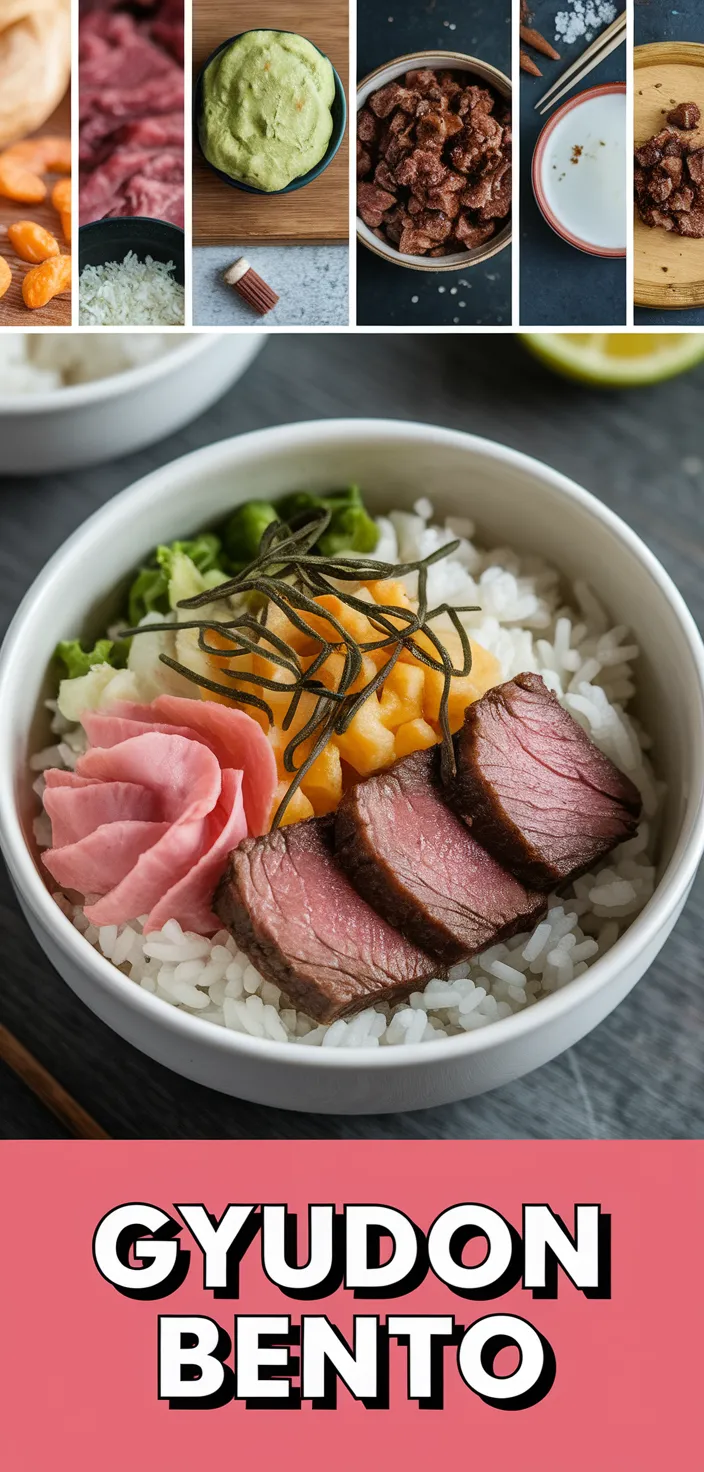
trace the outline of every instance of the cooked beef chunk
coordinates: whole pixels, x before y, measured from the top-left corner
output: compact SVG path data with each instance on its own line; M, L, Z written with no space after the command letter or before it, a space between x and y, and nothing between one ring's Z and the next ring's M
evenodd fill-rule
M357 139L357 158L356 162L357 178L362 179L368 175L371 169L371 157L367 150L363 147L361 140Z
M358 203L360 215L369 228L379 227L387 210L395 204L395 196L380 188L376 184L364 182L358 186Z
M397 183L386 161L382 159L377 165L374 174L374 183L381 189L391 194L395 197L397 192Z
M666 174L661 172L659 168L655 168L652 172L649 182L648 191L651 202L655 204L662 204L667 200L673 189L673 180Z
M438 972L437 963L404 938L357 894L332 856L332 819L315 819L287 826L261 838L244 840L233 853L214 900L215 910L245 953L266 978L278 985L292 1003L317 1021L325 1023L360 1010L378 1001L398 1001Z
M694 102L686 103L678 103L666 116L668 122L683 130L691 130L696 128L700 120L701 115L699 107Z
M469 215L464 213L459 216L455 228L455 235L458 242L469 250L478 247L494 235L496 227L494 221L489 221L483 224L473 224Z
M380 130L380 126L377 119L370 110L366 108L362 108L358 114L357 123L357 136L364 144L372 144L378 141Z
M471 183L463 190L460 201L461 205L468 209L480 209L490 201L493 187L493 177L490 173L479 177Z
M419 119L416 131L418 144L423 147L441 150L444 146L447 140L462 129L462 122L455 114L430 112Z
M702 237L702 218L704 214L704 197L700 200L697 193L704 190L704 147L693 148L670 129L664 129L635 151L634 192L640 218L647 225L694 238ZM699 120L699 112L695 104L677 104L667 119L684 128L694 128Z
M428 254L435 244L432 237L419 230L410 215L404 226L399 239L398 248L401 254L414 255Z
M654 227L659 227L668 231L672 231L676 230L676 221L673 217L656 208L649 208L644 206L639 208L640 217L647 226Z
M493 219L502 218L507 215L511 204L511 168L501 166L489 176L492 186L489 198L480 211L480 218L482 222Z
M404 159L395 171L396 178L399 184L409 186L413 192L419 187L426 188L439 186L447 174L447 169L439 154L433 150L416 148Z
M472 85L463 90L457 109L459 116L465 118L468 113L483 113L488 114L494 112L495 98L487 89Z
M691 210L694 198L694 192L692 188L688 186L685 186L673 192L668 201L668 207L671 213L687 212Z
M634 834L641 811L641 798L633 783L599 750L536 674L520 674L513 680L492 689L466 710L464 724L457 736L458 772L451 797L481 845L526 885L547 890L586 871L614 847Z
M494 223L508 216L511 202L511 147L510 106L491 89L471 82L464 73L424 68L408 72L404 77L372 94L358 117L358 136L363 147L358 151L359 214L369 228L405 254L438 256L476 247L501 228ZM370 190L372 177L376 188L394 196L403 213L397 214Z
M445 179L440 186L427 192L427 204L429 209L441 211L451 220L455 219L460 209L460 194L449 179Z
M693 183L698 186L704 184L704 148L700 148L689 153L687 159L687 168L689 176Z
M392 82L371 95L369 99L369 106L372 112L379 118L386 118L397 108L406 113L414 113L417 99L413 92L395 82Z
M680 157L664 157L661 163L657 167L657 171L660 175L665 174L671 178L675 188L679 187L682 180L683 170L684 166L683 161Z
M384 220L384 231L386 238L399 247L404 228L410 223L408 214L404 206L399 204L389 211Z
M422 96L427 95L430 90L434 89L437 85L437 80L435 72L428 68L424 68L410 71L406 74L405 81L407 87Z
M675 217L677 229L682 236L693 238L704 238L704 208L690 208L689 211L676 213Z
M635 153L636 162L642 167L651 168L660 162L663 156L681 155L683 144L674 131L670 129L664 129L641 146Z
M463 821L444 802L439 780L438 748L416 753L348 791L335 817L335 854L358 893L417 945L449 966L525 929L531 929L546 906L544 894L527 891L480 847Z

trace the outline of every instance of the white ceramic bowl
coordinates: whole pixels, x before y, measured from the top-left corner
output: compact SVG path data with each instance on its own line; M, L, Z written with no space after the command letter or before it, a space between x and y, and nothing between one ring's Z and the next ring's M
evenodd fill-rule
M357 88L357 111L359 112L371 94L413 69L425 67L465 72L493 89L510 104L512 93L511 81L501 71L487 63L462 53L439 51L427 51L398 58L377 69L362 80ZM481 246L437 258L422 257L401 253L391 245L379 239L361 218L357 216L357 235L359 240L375 254L394 264L416 270L433 272L466 269L487 261L511 242L511 215L494 237Z
M45 394L0 398L0 474L32 474L60 472L122 456L161 439L200 415L235 383L264 344L261 334L201 334L178 335L178 344L152 362L94 382L71 386Z
M562 475L512 450L465 434L413 423L353 420L305 423L266 429L208 447L155 472L111 501L74 534L41 574L16 614L0 657L0 838L14 886L31 928L61 976L99 1017L146 1054L188 1077L230 1094L285 1108L334 1113L415 1110L485 1091L531 1071L574 1043L609 1014L637 982L663 945L687 898L704 845L704 650L689 611L664 570L633 532L600 503ZM571 580L585 575L616 618L632 627L643 651L639 664L640 715L654 736L656 768L668 783L657 892L614 947L579 979L522 1013L443 1043L370 1050L309 1049L252 1038L207 1024L169 1006L127 980L85 941L57 908L41 878L30 832L36 805L27 768L28 753L46 743L45 675L56 639L83 633L92 637L116 611L115 590L154 543L194 532L248 496L269 497L303 485L316 491L353 481L361 486L372 507L410 506L421 495L431 495L438 514L471 515L489 546L520 542L546 555Z

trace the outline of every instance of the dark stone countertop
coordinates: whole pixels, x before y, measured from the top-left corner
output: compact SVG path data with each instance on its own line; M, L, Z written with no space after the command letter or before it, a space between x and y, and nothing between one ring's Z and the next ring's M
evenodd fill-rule
M484 263L463 271L423 272L388 264L359 243L357 247L357 324L364 326L490 326L511 324L511 246L507 247ZM476 0L460 5L443 0L421 6L374 0L358 0L358 76L360 80L380 66L400 56L426 50L450 50L476 56L511 76L509 0L497 6Z
M534 105L563 72L590 44L583 35L569 45L555 41L555 13L561 8L551 0L530 0L531 24L561 53L559 63L529 51L542 73L541 77L520 73L520 139L521 161L520 202L520 322L523 327L555 326L569 328L619 326L626 322L626 260L593 257L569 245L554 233L541 214L533 194L531 174L532 159L539 134L552 113L540 115ZM559 101L598 85L626 80L626 47L622 44ZM620 0L613 0L619 10L623 8Z
M700 625L704 626L704 448L701 420L704 368L654 388L607 395L556 379L528 359L513 336L389 336L332 334L273 337L246 377L208 414L158 446L97 469L27 481L0 479L0 625L3 630L27 587L52 552L99 504L149 470L208 442L270 424L314 417L381 415L434 422L490 436L544 460L589 487L635 528L672 574ZM28 931L3 870L0 876L0 924L3 940L1 1019L110 1133L122 1137L306 1138L701 1137L704 1127L704 874L700 876L681 919L654 965L618 1011L569 1052L522 1080L474 1100L404 1116L333 1119L272 1111L218 1095L152 1063L103 1026L62 983ZM56 1122L0 1064L0 1137L59 1136Z

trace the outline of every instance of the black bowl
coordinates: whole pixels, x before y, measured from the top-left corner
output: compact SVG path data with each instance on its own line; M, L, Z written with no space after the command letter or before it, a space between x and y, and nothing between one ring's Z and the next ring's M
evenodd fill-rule
M81 227L79 231L79 272L87 265L103 265L114 261L121 262L131 250L142 261L149 255L156 261L166 264L173 262L175 266L175 280L181 285L185 285L185 237L181 228L164 221L143 217L121 217L100 220Z

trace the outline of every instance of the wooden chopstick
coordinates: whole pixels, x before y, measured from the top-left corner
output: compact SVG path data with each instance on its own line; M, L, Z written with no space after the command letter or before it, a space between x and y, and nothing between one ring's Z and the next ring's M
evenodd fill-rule
M580 82L612 52L626 40L626 29L625 24L622 31L610 41L608 45L596 56L573 78L559 91L553 96L545 106L540 108L540 115L544 115L569 91Z
M534 107L542 112L547 110L543 105L551 98L550 107L590 71L626 38L627 14L624 10L561 75L538 101ZM556 88L561 88L556 96L552 96ZM563 85L568 78L572 79L568 85ZM591 64L585 66L586 61Z
M43 1065L0 1023L0 1060L4 1061L34 1094L60 1121L73 1137L82 1139L107 1140L111 1138L49 1073Z

